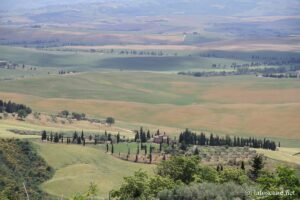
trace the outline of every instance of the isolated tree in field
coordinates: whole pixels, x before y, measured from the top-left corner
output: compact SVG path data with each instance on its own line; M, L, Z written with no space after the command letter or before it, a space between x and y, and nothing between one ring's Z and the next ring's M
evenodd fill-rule
M112 117L107 117L106 122L106 123L110 125L110 126L115 123L115 119Z
M264 166L263 160L263 156L261 155L256 155L258 156L254 157L252 165L251 164L252 169L250 170L250 174L252 179L255 180L259 177L260 173Z

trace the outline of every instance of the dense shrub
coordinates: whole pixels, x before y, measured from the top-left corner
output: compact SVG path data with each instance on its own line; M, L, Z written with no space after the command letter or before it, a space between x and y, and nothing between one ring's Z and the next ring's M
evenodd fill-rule
M220 184L212 183L205 183L188 185L184 185L172 190L164 190L158 193L158 198L161 200L240 200L247 199L247 195L243 186L235 184L236 183L231 182L227 182L227 183Z
M23 186L23 183L25 183L30 199L47 199L47 195L40 190L39 185L46 180L47 180L52 176L53 172L52 168L48 166L45 162L34 150L29 142L25 141L10 139L0 139L0 164L0 199L19 200L27 199L26 198Z

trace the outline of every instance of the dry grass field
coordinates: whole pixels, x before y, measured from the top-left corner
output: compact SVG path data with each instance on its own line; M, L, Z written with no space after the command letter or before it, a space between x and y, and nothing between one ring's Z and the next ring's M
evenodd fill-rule
M123 72L116 73L88 73L71 76L55 76L48 78L39 78L24 80L8 81L0 85L1 98L27 104L37 111L52 114L56 113L65 109L78 112L85 112L89 117L103 118L113 115L120 123L120 127L126 129L138 128L139 124L148 127L165 127L169 130L171 135L178 135L177 130L188 128L198 131L211 131L216 133L249 136L269 137L281 140L283 146L296 146L300 138L299 132L300 128L299 120L300 116L300 95L299 80L287 80L267 79L252 77L219 77L203 78L183 77L170 74ZM79 127L86 127L90 125L83 124Z

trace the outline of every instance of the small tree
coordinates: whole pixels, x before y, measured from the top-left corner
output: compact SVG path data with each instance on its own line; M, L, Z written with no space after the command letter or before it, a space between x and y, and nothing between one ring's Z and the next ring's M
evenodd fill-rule
M244 170L245 170L244 161L242 161L241 164L241 169Z
M112 117L107 117L106 122L106 123L110 125L110 126L115 123L115 119Z
M117 139L117 143L121 142L120 141L120 133L118 132L116 139Z
M58 143L59 141L59 137L57 132L54 136L53 142Z
M66 117L66 119L69 115L69 111L67 110L63 110L65 111L61 111L60 114L62 117Z
M42 132L41 140L46 140L47 138L47 134L45 130L43 131Z
M261 171L264 166L263 159L262 155L256 155L258 156L254 157L252 165L251 164L252 169L250 171L250 175L253 180L256 180L258 178Z
M18 117L18 118L22 119L27 117L28 115L27 111L23 109L20 110L19 109L17 113Z

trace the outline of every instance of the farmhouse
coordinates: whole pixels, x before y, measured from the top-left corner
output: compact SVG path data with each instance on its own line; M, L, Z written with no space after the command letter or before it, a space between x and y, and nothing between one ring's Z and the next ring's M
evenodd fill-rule
M9 62L0 60L0 68L4 68L8 63Z
M168 137L165 133L164 135L155 135L153 138L153 142L158 144L163 143L168 143L169 139L169 135Z

